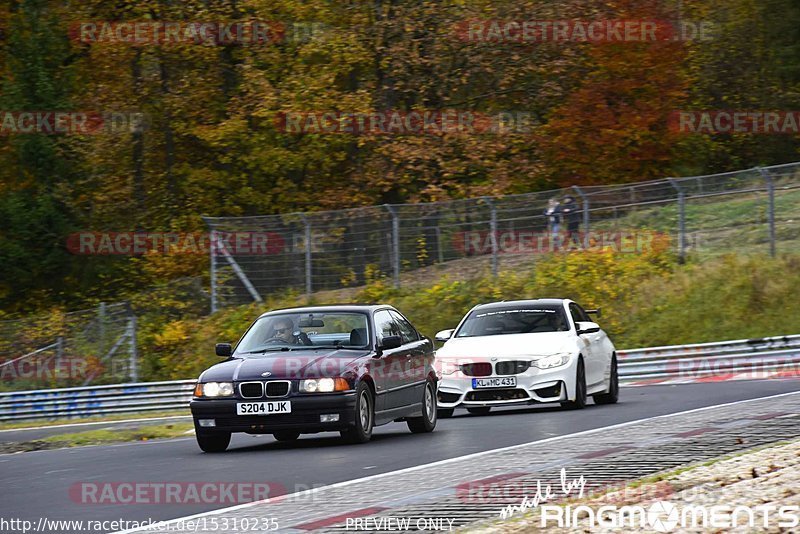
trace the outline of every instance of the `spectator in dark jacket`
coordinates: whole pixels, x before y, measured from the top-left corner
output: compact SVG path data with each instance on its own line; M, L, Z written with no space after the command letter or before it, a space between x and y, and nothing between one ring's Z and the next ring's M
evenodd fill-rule
M568 235L568 240L572 240L579 248L581 245L579 235L581 220L581 212L577 203L573 196L565 196L560 204L562 217L566 222Z

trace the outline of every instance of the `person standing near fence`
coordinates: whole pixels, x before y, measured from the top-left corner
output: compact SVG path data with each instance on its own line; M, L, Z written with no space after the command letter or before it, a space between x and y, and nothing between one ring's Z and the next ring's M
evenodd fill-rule
M579 233L581 221L581 213L578 205L573 196L565 196L561 202L560 209L562 216L566 221L568 236L567 241L572 241L579 249L581 245Z
M559 236L561 220L561 208L559 200L556 198L551 198L548 202L548 206L544 213L547 219L547 223L549 232L551 250L557 250L559 247Z

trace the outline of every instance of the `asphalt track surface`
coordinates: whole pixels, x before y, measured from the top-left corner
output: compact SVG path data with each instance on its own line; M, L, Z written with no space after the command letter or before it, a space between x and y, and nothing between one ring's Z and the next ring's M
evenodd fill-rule
M229 506L232 503L182 504L86 504L68 490L76 483L151 482L228 482L269 483L280 489L279 493L289 493L479 452L686 410L800 390L800 380L765 380L622 388L620 404L608 406L589 405L584 411L565 411L549 406L497 409L487 416L474 416L458 409L454 418L441 420L433 434L411 435L404 423L393 423L377 428L370 443L362 445L346 445L333 433L309 435L292 444L278 443L270 436L235 435L228 452L221 454L204 454L197 448L194 437L106 446L96 446L0 455L0 481L3 485L0 500L0 518L38 521L40 517L65 520L165 520ZM480 466L476 464L476 476L480 475Z

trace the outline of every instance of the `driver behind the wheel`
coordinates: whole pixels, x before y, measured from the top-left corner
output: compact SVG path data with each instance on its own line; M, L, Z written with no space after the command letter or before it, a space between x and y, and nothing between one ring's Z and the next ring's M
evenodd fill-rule
M282 318L277 319L273 326L273 334L270 338L294 345L310 345L312 344L308 337L303 331L295 330L293 322L290 318Z
M278 318L273 326L274 334L272 337L279 339L289 344L296 344L297 342L295 338L293 322L288 318Z

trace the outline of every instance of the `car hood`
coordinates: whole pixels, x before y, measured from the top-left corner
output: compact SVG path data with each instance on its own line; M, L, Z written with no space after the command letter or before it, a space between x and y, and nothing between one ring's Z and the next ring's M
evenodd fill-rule
M332 350L306 350L268 353L246 358L234 358L214 365L201 374L200 381L235 381L273 379L295 379L336 377L355 367L357 361L370 355L370 351Z
M485 336L463 338L453 338L446 342L444 346L437 351L436 358L459 357L476 358L495 357L508 360L523 356L545 356L550 354L568 352L576 352L578 348L577 340L573 333L569 331L555 332Z

